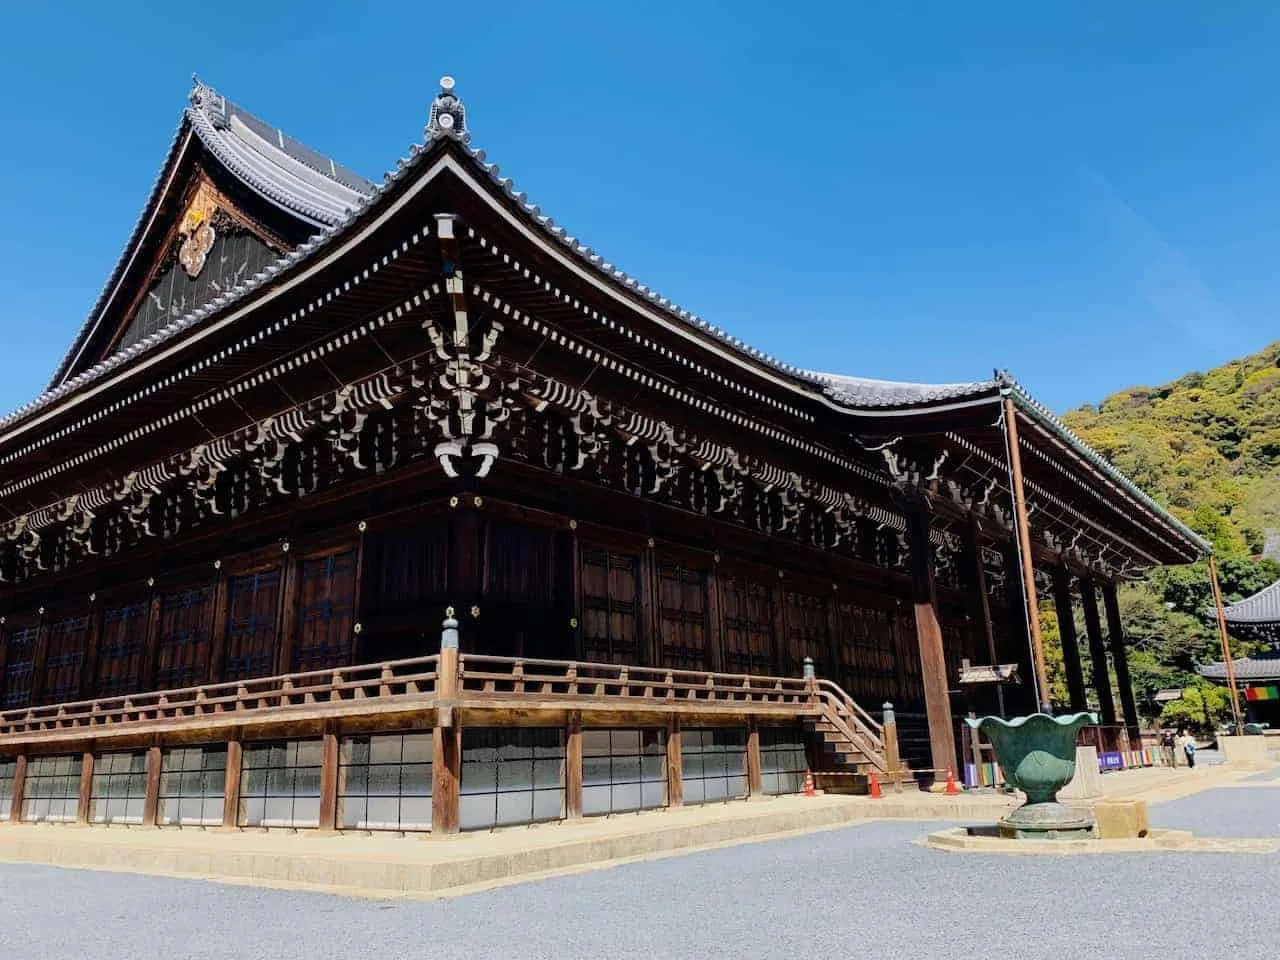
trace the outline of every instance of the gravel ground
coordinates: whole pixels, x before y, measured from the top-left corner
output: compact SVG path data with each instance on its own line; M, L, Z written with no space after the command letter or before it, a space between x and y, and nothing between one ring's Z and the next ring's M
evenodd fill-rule
M1153 827L1189 830L1203 837L1280 837L1280 792L1273 786L1235 787L1212 789L1184 798L1167 802L1149 809L1149 818Z
M1204 960L1205 956L1256 955L1257 935L1280 911L1280 855L1171 854L1052 858L948 854L913 845L910 841L941 825L885 822L766 843L745 845L502 888L489 892L434 902L380 902L178 880L0 864L0 926L4 955L26 960L132 956L290 960L295 957L364 958L498 957L539 958L827 957L869 954L881 960L935 956L1012 956L1024 960L1078 956ZM1240 871L1249 870L1250 896L1238 898Z

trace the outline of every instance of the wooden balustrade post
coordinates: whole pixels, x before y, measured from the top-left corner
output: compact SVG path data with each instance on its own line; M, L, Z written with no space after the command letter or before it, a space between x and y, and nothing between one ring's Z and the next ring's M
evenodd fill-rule
M748 796L757 798L762 792L762 765L758 722L754 716L748 719L747 754L747 766Z
M323 832L332 832L336 829L338 781L339 777L339 745L337 720L326 722L322 743L322 761L320 779L320 789L319 830Z
M11 823L17 823L21 820L25 789L25 782L28 763L27 753L22 753L17 756L13 784L9 818Z
M224 785L224 804L222 826L226 829L235 829L238 825L243 748L239 737L228 741Z
M566 739L565 783L566 787L566 814L568 819L580 819L583 815L583 750L582 717L581 711L569 711L567 716Z
M82 767L79 791L77 813L77 822L83 824L88 823L90 819L90 811L92 800L92 788L94 769L94 755L91 749L86 749L82 754Z
M678 714L673 714L668 717L667 726L667 748L666 753L667 763L668 807L679 807L683 805L683 791L681 722Z
M457 834L460 828L461 731L455 709L459 688L458 624L451 610L443 623L440 655L436 686L436 720L433 739L432 833L439 835Z
M809 700L811 701L816 700L817 690L816 674L814 662L811 656L806 656L803 660L803 675L806 685L806 690Z
M146 783L142 823L143 827L154 827L157 822L157 817L161 774L162 756L161 748L157 745L153 745L148 748L146 759Z
M895 786L896 790L901 791L902 773L895 711L891 702L885 702L882 707L882 734L887 774L889 779Z

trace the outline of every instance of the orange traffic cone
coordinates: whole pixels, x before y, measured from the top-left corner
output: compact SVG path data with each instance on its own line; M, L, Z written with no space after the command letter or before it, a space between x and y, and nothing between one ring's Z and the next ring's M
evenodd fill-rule
M870 779L869 796L873 799L878 799L882 798L882 792L877 773L873 770L870 774Z
M804 782L804 794L807 798L816 796L816 792L814 780L812 773L810 769L806 769L806 774Z
M957 785L952 769L948 768L946 784L944 793L948 795L958 795L960 792Z

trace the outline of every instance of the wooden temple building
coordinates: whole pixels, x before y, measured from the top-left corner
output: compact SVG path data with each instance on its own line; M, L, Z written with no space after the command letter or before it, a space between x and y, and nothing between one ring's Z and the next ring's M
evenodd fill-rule
M1250 596L1221 607L1219 622L1225 634L1263 647L1255 653L1239 658L1231 658L1229 643L1223 643L1224 659L1200 665L1197 672L1205 678L1228 686L1233 700L1233 711L1238 719L1280 730L1280 580ZM1244 695L1244 712L1239 705L1240 689Z
M1137 725L1115 588L1156 565L1195 561L1208 546L1074 436L1005 373L975 382L923 385L807 371L767 356L633 279L553 222L472 145L467 113L448 77L431 104L424 136L380 183L367 181L197 82L139 220L101 294L45 393L0 421L0 820L448 831L799 790L806 767L831 773L934 776L958 765L958 718L997 709L994 686L960 688L960 665L1014 664L1021 683L998 687L1007 713L1034 711L1045 696L1036 596L1059 604L1071 709L1096 701L1104 723ZM1092 659L1096 690L1086 691L1081 649Z

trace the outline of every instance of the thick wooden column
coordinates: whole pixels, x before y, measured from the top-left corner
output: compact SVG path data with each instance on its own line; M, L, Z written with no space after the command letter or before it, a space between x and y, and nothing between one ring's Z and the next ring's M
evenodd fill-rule
M965 549L968 565L968 575L966 579L967 595L967 604L971 621L975 626L981 648L987 652L990 664L995 665L1000 663L996 648L985 567L981 545L981 537L976 516L970 515L970 523L965 533ZM994 684L998 715L1005 716L1004 684Z
M667 727L667 746L666 755L667 763L668 807L678 807L683 805L683 784L682 743L680 719L678 715L673 715L668 718Z
M753 716L748 722L748 730L746 756L748 788L748 796L757 798L762 792L762 763L758 723Z
M238 738L228 741L224 785L224 805L222 827L233 829L238 826L243 751L241 742Z
M455 705L458 692L459 666L458 655L458 625L451 612L443 624L440 655L436 685L437 701L437 717L433 735L432 832L438 835L457 834L460 828L461 731Z
M565 773L566 797L566 815L568 819L580 819L583 815L583 748L582 717L580 711L569 711L566 726L566 750Z
M47 615L47 608L42 606L38 609L40 617L36 642L33 653L30 689L28 704L33 706L43 703L46 667L51 619Z
M1093 667L1094 686L1098 697L1101 724L1112 725L1116 722L1115 709L1108 666L1106 647L1102 634L1099 617L1095 587L1091 579L1082 578L1080 582L1081 596Z
M1103 582L1100 587L1104 603L1108 634L1120 697L1123 717L1132 742L1140 745L1140 728L1135 697L1127 661L1127 651L1115 583Z
M13 789L10 807L10 823L17 823L21 820L25 789L25 782L28 763L28 756L24 753L20 753L16 759L15 774L13 782Z
M339 770L339 741L337 721L328 721L325 726L322 742L322 758L320 784L320 804L318 828L322 831L331 832L337 829L337 801Z
M146 756L146 782L142 825L148 827L155 827L157 820L160 781L161 777L162 755L161 748L157 745L152 745L148 750Z
M94 755L91 749L86 749L82 754L82 768L79 789L77 816L77 822L84 824L89 822L92 799L92 787L94 771Z
M1048 684L1039 619L1039 609L1034 572L1028 510L1025 495L1019 443L1016 408L1012 395L1006 394L1004 398L1004 418L1012 488L1018 531L1017 541L1023 582L1023 597L1032 650L1035 684L1039 697L1038 710L1050 713Z
M1087 709L1087 701L1072 605L1069 570L1059 565L1052 570L1053 600L1058 623L1071 712L1079 712Z
M945 658L939 617L933 566L933 551L929 539L929 514L922 504L911 504L907 510L909 559L911 569L915 620L931 748L931 760L936 776L941 776L956 766L956 754Z
M1030 639L1022 596L1022 583L1020 571L1020 558L1014 542L1010 541L1004 547L1003 553L1007 607L1008 648L1004 655L1018 664L1020 684L1007 688L1006 703L1014 715L1034 712L1038 709L1034 697L1034 687L1030 654Z

